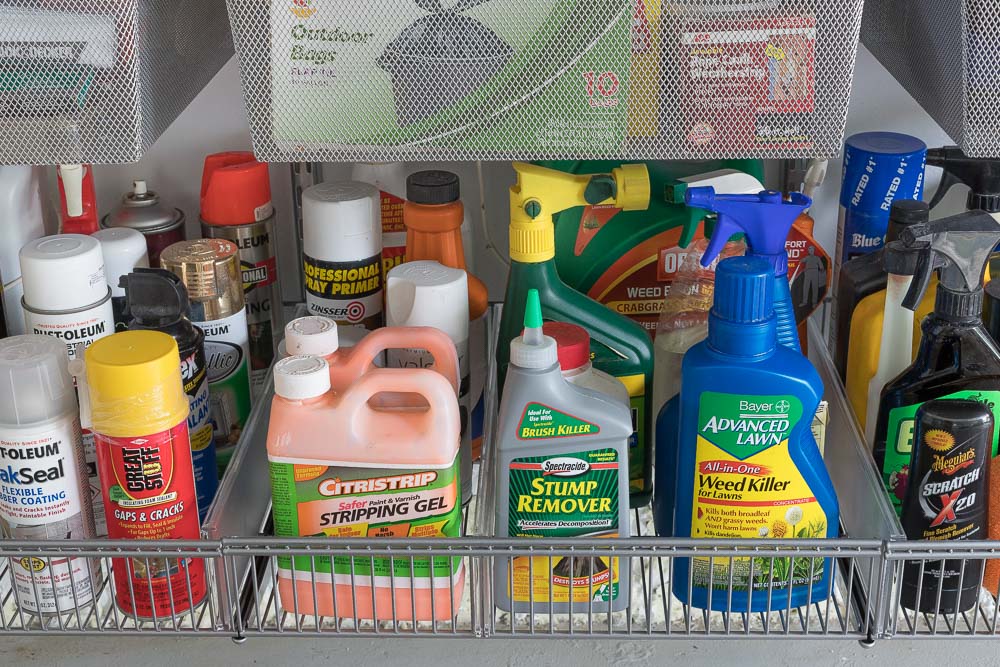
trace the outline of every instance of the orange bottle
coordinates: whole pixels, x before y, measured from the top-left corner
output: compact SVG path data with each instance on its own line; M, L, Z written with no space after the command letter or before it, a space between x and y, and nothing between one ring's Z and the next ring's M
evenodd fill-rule
M460 183L457 175L448 171L430 170L413 173L407 178L406 189L407 200L403 207L403 221L406 228L406 261L433 260L452 268L467 270L461 232L464 210L460 197ZM470 329L470 396L473 407L470 426L473 458L478 459L481 453L483 429L483 393L487 363L486 336L486 314L489 304L487 286L478 278L469 272L468 282Z

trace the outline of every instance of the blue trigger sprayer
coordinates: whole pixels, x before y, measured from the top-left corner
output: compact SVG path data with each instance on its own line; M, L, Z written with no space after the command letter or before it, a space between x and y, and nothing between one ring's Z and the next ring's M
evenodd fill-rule
M773 308L776 316L777 340L779 345L801 352L787 272L788 258L785 248L786 239L796 218L813 204L811 198L798 192L792 192L786 200L781 192L765 190L755 194L718 194L712 186L689 187L684 194L685 204L689 207L704 209L717 214L718 218L701 261L706 268L716 259L732 236L743 232L748 246L746 255L762 258L770 264L774 272ZM680 412L679 396L674 396L663 407L656 417L653 514L657 535L673 537L673 527Z

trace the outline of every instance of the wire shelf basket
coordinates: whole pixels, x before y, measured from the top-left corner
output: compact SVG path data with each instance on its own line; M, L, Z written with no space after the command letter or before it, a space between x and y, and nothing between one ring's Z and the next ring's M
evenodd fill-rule
M4 0L0 10L0 164L124 163L137 161L233 54L224 0Z
M1000 3L995 0L866 0L861 35L862 42L967 155L975 157L1000 157L1000 140L996 120L1000 111L997 93L1000 67L1000 31L995 27L1000 16Z
M607 158L664 159L832 157L841 150L864 0L509 0L384 0L362 3L334 0L227 0L255 153L266 162Z

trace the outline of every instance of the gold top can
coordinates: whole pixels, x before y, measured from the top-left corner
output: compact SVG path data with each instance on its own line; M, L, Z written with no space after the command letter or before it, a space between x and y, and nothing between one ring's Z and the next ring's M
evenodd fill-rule
M226 318L240 311L244 306L244 290L237 246L229 240L215 238L183 241L172 244L164 249L160 257L160 266L178 275L186 286L193 310L204 309L203 317L192 311L194 321L211 321Z

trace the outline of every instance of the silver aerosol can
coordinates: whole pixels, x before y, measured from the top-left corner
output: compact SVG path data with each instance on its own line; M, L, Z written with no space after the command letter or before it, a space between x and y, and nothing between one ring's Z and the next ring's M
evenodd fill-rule
M102 249L99 241L91 236L75 234L61 234L33 240L22 247L19 256L24 294L21 300L27 333L52 336L64 342L71 360L96 340L115 333L115 325L111 290L107 282ZM98 537L106 534L106 530L94 439L89 430L83 430L83 443Z

